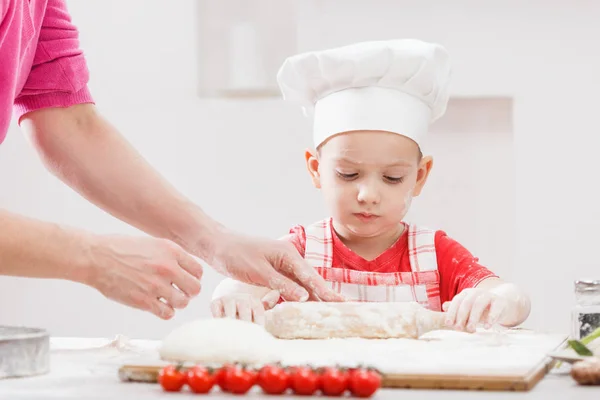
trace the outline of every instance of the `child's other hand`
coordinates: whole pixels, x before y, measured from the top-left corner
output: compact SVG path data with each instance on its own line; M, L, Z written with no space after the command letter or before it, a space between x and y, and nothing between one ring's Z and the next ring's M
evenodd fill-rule
M508 303L505 298L486 290L475 288L470 288L463 291L453 298L451 302L444 303L443 308L446 313L446 325L454 328L458 330L465 330L472 333L475 332L478 323L483 323L486 329L488 329L499 321L508 310Z
M211 310L213 317L218 318L224 317L229 318L238 319L263 325L264 323L264 312L276 305L280 297L280 292L271 289L261 300L247 293L241 293L228 295L214 299L211 303Z

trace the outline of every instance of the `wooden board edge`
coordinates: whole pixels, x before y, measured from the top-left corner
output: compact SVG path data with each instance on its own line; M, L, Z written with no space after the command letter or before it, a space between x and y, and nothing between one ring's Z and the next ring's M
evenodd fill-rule
M480 390L485 391L527 391L534 387L549 369L541 368L526 378L519 376L486 376L448 375L447 376L414 374L398 375L382 375L382 388L432 389ZM118 371L120 381L128 382L157 383L159 371L163 366L153 365L123 365Z
M133 382L154 383L158 383L158 375L160 371L163 366L155 365L138 365L128 364L121 366L118 370L118 376L121 381L126 382Z
M528 391L532 389L554 368L558 361L547 355L540 363L539 365L532 369L526 377L522 379L523 391ZM567 339L564 340L557 348L563 347L567 343Z
M529 391L543 378L549 369L546 366L525 377L521 376L500 375L494 376L470 375L445 375L405 374L406 375L394 374L384 375L382 378L382 387L387 388L428 389L445 389L468 390L491 391Z

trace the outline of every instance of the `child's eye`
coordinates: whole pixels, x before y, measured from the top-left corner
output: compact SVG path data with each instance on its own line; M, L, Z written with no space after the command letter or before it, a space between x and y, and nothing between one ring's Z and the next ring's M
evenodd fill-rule
M385 176L385 179L390 182L393 183L402 183L404 177L393 177Z
M344 173L337 171L336 170L337 175L343 179L350 180L358 176L358 173Z

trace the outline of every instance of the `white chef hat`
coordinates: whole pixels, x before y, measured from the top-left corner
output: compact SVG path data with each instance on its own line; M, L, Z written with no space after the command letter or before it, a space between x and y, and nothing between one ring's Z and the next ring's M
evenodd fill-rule
M422 135L426 133L430 124L445 113L449 95L448 88L451 69L448 54L442 46L413 39L400 39L385 41L365 42L332 49L299 54L286 59L278 72L277 79L284 99L301 103L308 116L314 116L313 130L315 148L332 136L339 133L360 130L385 131L397 133L410 138L419 144Z

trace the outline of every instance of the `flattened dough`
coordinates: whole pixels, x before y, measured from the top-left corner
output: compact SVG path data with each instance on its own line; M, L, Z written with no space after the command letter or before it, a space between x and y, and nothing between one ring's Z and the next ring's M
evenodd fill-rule
M444 313L436 312L427 309L415 302L406 303L394 302L334 302L330 303L324 302L284 302L266 312L265 329L274 336L281 339L313 339L346 338L355 337L376 339L399 338L417 338L426 333L435 330L444 329Z
M159 352L161 359L170 362L187 362L205 365L219 365L236 362L251 365L260 365L278 361L277 340L260 325L249 322L227 318L211 318L193 321L176 328L163 339Z

